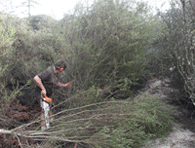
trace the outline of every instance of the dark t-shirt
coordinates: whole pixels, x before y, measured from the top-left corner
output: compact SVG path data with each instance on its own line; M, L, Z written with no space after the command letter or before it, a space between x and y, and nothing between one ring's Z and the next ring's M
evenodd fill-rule
M47 93L46 95L49 97L51 97L52 94L54 89L58 86L58 73L54 73L54 66L50 66L52 67L49 67L45 70L41 72L37 75L41 80L45 88ZM36 91L39 95L41 92L41 88L37 86L36 89Z

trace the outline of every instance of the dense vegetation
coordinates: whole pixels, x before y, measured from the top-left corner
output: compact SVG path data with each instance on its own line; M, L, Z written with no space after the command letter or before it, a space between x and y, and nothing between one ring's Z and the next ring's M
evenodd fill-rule
M194 15L194 11L191 0L185 4L173 2L171 7L168 11L154 16L149 10L150 8L144 3L140 3L132 1L96 0L90 7L82 4L76 6L73 14L66 14L63 19L58 21L46 15L31 16L22 19L5 13L0 13L0 57L0 128L11 130L11 135L15 135L20 146L23 144L29 144L34 145L37 143L42 144L46 147L65 147L72 146L106 148L110 147L123 148L129 147L136 148L144 144L147 140L161 136L172 129L172 115L168 105L164 104L160 98L151 96L136 96L139 89L143 87L146 81L154 76L175 78L173 80L179 82L179 87L193 99L194 65L193 57L194 49ZM36 105L36 101L34 101L34 89L35 85L32 80L35 75L54 63L60 59L64 60L68 63L68 67L61 77L61 81L65 83L71 81L74 83L71 89L57 89L54 93L53 99L55 106L51 109L53 110L55 119L50 129L45 132L39 132L40 128L40 114L35 116L26 124L15 118L8 117L12 103L17 103L31 107ZM169 73L169 68L176 67L172 74ZM21 138L25 138L28 142L20 143ZM0 140L6 138L10 137L8 135L0 137ZM3 147L10 146L11 143L6 143Z

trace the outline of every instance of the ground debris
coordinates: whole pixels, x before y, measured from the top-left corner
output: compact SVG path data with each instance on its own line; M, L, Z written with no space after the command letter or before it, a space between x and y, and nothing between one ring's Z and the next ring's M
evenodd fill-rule
M3 116L4 115L1 115L0 120L0 147L10 148L15 147L21 147L25 148L28 147L30 148L33 143L33 141L28 135L26 132L25 128L15 128L24 124L29 123L39 118L41 112L41 108L37 105L32 106L34 107L29 106L25 106L20 104L21 103L12 102L10 104L8 112ZM18 130L13 130L16 129Z

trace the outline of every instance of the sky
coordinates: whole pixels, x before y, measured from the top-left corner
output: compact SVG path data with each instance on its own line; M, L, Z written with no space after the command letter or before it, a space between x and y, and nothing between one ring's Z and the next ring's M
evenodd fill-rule
M63 18L64 13L68 13L71 12L76 4L79 2L84 2L84 0L32 0L30 1L35 1L39 3L39 5L34 5L34 8L31 9L31 15L45 14L53 17L58 20ZM26 17L27 15L27 8L25 12L24 7L19 7L23 2L27 2L29 0L0 0L0 3L5 5L1 6L3 5L0 6L0 11L11 12L16 15L22 17ZM149 4L153 6L158 6L156 7L163 9L163 10L168 8L168 2L171 0L141 0L143 1L147 1L148 3ZM93 3L93 0L88 0L88 3L91 4ZM165 3L164 7L162 8L161 7L162 3Z
M51 16L57 19L59 19L63 18L63 14L65 13L69 13L80 0L30 0L32 1L36 1L38 4L39 5L32 3L34 5L34 9L32 6L31 11L31 15L46 14ZM27 9L24 9L24 7L21 7L22 3L24 2L28 2L28 0L0 0L0 3L4 5L2 6L0 6L0 11L2 10L5 12L11 12L16 15L22 17L28 16L27 15Z

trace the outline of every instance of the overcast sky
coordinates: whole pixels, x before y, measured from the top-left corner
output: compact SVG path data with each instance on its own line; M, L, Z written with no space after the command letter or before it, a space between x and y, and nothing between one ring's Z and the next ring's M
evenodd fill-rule
M32 3L34 5L34 9L32 6L31 11L31 15L46 14L51 16L57 19L61 19L62 18L64 13L67 13L74 8L74 7L80 0L33 0L31 1L36 1L39 5ZM23 17L27 16L27 8L25 11L24 7L21 6L23 2L28 2L28 0L0 0L0 11L11 12L12 10L12 13L17 15L21 17Z
M35 5L35 7L31 9L31 15L33 15L44 14L49 15L57 19L59 19L63 18L63 14L65 13L69 13L74 7L77 3L81 1L82 2L87 1L87 0L33 0L39 3L39 5ZM27 16L27 11L24 10L23 7L17 7L20 6L23 2L27 2L29 0L0 0L1 3L0 10L1 11L3 10L8 12L12 10L14 10L13 13L21 17L23 17ZM168 2L171 0L140 0L143 1L148 1L149 4L153 6L156 6L160 8L162 3L165 2L163 9L166 9L168 6ZM88 1L89 4L93 3L94 0L88 0ZM1 4L3 4L4 2L4 5Z
M35 0L40 4L38 5L34 4L34 8L31 9L31 14L33 15L42 14L46 14L51 16L57 19L61 19L62 18L64 13L68 13L71 9L72 10L79 0ZM26 0L13 0L12 2L14 6L16 6L25 1L28 1ZM21 13L20 15L22 15Z

